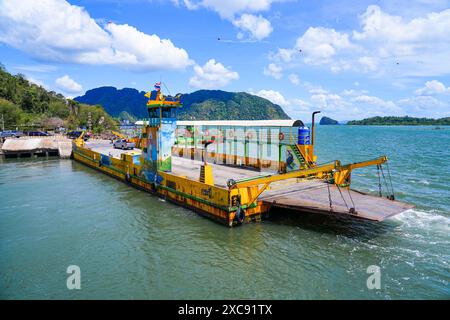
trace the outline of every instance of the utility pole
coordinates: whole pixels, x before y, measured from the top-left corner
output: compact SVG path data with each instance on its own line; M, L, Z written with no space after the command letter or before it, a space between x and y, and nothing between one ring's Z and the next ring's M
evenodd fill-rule
M4 117L2 113L1 117L2 115L1 120L2 118L2 131L6 130L5 129L4 124Z
M92 116L90 111L88 114L88 131L91 132L92 132Z

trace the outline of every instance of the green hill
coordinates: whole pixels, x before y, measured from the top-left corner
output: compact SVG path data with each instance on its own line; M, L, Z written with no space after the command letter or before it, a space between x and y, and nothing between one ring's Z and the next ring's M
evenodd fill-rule
M289 116L283 111L281 107L273 103L268 100L257 96L242 92L235 93L218 90L200 90L189 94L183 94L183 107L179 110L178 117L181 120L224 120L289 119ZM75 98L75 100L83 103L96 104L102 105L108 113L114 116L119 116L120 112L125 112L129 115L139 118L143 118L147 116L145 92L130 88L125 88L119 90L113 87L102 87L88 90L84 96Z
M93 106L81 103L70 99L66 99L63 95L52 91L48 91L42 87L28 81L23 74L12 75L6 71L4 67L0 65L0 113L3 117L5 129L31 130L32 129L58 126L62 124L69 129L74 129L81 126L87 126L89 112L91 115L92 127L94 132L100 132L106 129L113 129L117 127L117 122L108 115L100 105Z
M368 118L362 120L358 120L348 121L346 125L450 125L450 117L442 118L438 119L424 118L418 118L406 116L402 117L391 116L381 117L380 116Z
M322 125L337 125L339 124L338 121L325 116L323 117L322 117L319 124Z

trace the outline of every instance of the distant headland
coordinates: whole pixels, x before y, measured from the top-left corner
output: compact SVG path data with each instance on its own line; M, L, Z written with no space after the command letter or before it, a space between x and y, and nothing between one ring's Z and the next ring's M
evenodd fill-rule
M325 117L322 117L319 123L321 125L339 125L339 122L338 121L328 117L324 116Z
M383 117L377 116L360 120L356 120L348 121L346 125L408 125L412 126L417 125L430 125L434 126L443 125L450 125L450 117L441 118L437 119L427 118L420 118L405 116L401 117L393 116L387 116Z

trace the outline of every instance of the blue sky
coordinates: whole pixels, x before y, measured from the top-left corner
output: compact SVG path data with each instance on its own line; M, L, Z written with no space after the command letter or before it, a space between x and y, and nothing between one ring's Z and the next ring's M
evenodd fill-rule
M266 98L280 105L292 118L309 119L312 110L322 110L323 114L339 120L358 119L378 115L404 115L434 117L450 116L450 1L438 0L396 1L200 0L135 0L123 1L101 0L56 0L24 1L0 0L0 62L12 73L23 73L32 81L70 97L77 96L92 88L109 85L120 88L133 87L142 90L150 90L155 82L161 79L171 93L190 92L200 89L220 89L230 91L246 91Z

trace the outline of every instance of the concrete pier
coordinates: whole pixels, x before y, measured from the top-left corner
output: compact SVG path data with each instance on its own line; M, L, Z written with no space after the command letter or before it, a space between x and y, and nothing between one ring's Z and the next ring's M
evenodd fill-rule
M10 138L6 139L1 147L1 155L6 158L17 157L27 157L50 156L58 156L62 158L69 158L72 152L72 141L64 136L51 136L47 137L32 137Z

